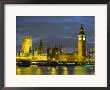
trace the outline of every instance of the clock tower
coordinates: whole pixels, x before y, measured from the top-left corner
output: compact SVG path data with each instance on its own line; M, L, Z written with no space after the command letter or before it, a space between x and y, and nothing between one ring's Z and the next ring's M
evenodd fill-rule
M86 36L82 25L81 24L80 31L78 34L78 60L79 62L83 62L84 58L86 54Z

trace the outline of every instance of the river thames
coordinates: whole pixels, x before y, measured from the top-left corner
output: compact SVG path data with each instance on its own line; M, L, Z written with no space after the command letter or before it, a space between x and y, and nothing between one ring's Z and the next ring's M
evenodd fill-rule
M16 75L94 75L95 73L95 65L91 65L77 66L53 66L55 67L43 66L32 65L29 67L20 67L16 66Z

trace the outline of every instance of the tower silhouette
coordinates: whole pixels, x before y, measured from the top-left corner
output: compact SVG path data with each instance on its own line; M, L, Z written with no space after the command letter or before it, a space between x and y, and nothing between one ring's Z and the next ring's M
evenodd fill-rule
M84 58L86 54L85 50L86 52L86 37L82 24L81 24L80 28L80 32L78 34L78 58L79 62L83 62Z

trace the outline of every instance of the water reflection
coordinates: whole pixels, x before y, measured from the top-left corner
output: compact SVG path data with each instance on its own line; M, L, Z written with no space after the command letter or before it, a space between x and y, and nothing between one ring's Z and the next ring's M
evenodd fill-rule
M76 75L80 75L85 74L87 70L85 69L88 69L80 66L76 66L73 70L74 74Z
M50 74L51 75L57 75L57 72L56 67L51 67Z
M94 69L95 71L95 69L94 65L79 66L55 66L55 67L41 66L32 65L29 67L18 67L17 65L16 70L16 74L19 75L94 75L95 73Z
M65 65L63 68L63 75L68 75L68 69Z

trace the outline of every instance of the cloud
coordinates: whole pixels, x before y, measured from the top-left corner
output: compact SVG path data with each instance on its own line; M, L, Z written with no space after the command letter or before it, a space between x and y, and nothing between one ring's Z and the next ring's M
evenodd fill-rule
M83 24L84 30L87 36L87 47L91 46L89 45L94 45L95 37L95 17L93 16L17 16L16 19L16 42L18 49L21 45L21 41L23 36L25 36L27 34L32 36L33 40L33 44L34 48L39 44L40 39L42 39L45 47L48 47L50 45L52 46L62 44L63 47L66 48L76 48L77 46L77 36L80 29L80 25Z

